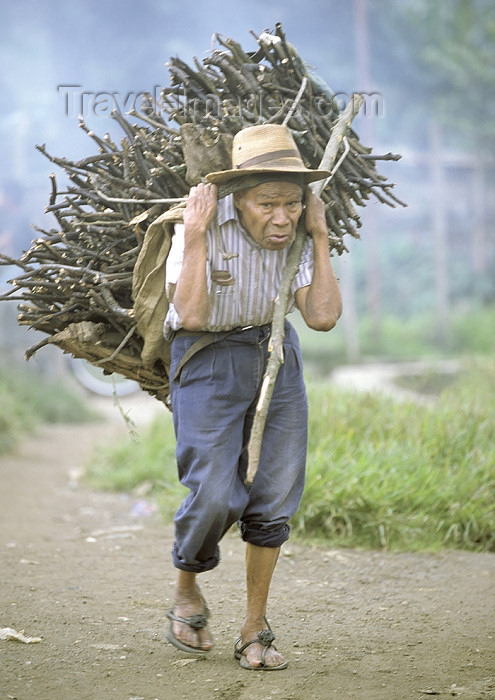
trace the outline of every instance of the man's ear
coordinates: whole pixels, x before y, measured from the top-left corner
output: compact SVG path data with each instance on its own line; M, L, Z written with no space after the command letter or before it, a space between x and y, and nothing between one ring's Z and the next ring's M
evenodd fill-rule
M234 201L234 206L240 219L242 224L242 204L244 197L244 190L242 190L234 192L234 196L233 203Z
M237 215L239 221L242 227L246 228L245 227L243 219L242 205L243 199L244 191L241 190L234 193L234 205Z
M234 192L234 205L237 209L238 204L242 198L243 192L243 190L239 190L239 191Z

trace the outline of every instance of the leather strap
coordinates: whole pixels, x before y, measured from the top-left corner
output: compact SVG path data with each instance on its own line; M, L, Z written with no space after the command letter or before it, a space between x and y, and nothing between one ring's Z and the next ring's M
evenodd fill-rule
M198 352L204 348L234 333L239 332L237 328L229 331L221 332L222 334L221 338L219 338L219 333L215 332L199 331L201 335L188 349L184 354L181 359L172 378L172 381L176 381L179 377L182 370L186 363ZM196 335L199 333L182 329L176 332L176 335Z
M177 336L195 336L200 334L200 337L189 347L180 360L171 381L176 381L179 377L182 370L186 363L196 354L201 350L211 345L243 330L246 330L255 327L249 326L244 329L239 327L226 331L211 332L207 331L189 331L185 329L180 329L174 333ZM271 329L271 323L264 326L258 327Z
M298 151L294 149L286 149L265 153L247 160L237 166L237 169L241 169L248 168L260 164L282 158L294 157L300 159L300 155Z

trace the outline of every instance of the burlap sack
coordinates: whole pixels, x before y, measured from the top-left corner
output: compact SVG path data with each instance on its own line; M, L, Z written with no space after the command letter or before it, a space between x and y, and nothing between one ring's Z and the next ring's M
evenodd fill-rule
M164 213L151 223L146 232L144 241L134 268L133 274L132 293L134 304L134 311L138 332L144 341L141 359L144 366L151 369L156 361L161 361L167 370L167 375L170 362L170 350L169 345L163 336L163 327L168 308L168 300L166 294L166 279L165 270L167 257L170 249L174 224L182 222L182 216L185 204L172 208Z

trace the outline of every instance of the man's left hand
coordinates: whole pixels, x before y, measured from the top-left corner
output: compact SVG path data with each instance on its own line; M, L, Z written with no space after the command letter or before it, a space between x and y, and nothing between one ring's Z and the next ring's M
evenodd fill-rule
M325 205L322 199L318 196L314 194L310 187L307 187L305 194L306 203L305 212L305 227L307 232L315 239L321 237L326 239L328 235L325 213Z

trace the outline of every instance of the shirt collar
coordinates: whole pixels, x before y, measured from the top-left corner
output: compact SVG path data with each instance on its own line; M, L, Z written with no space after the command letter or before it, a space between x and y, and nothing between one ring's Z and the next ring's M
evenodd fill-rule
M217 208L217 221L219 226L233 220L238 222L237 211L234 205L234 195L230 194L223 198L218 201Z
M237 228L242 237L245 239L249 246L259 250L263 249L255 242L242 225L241 221L234 203L234 194L230 194L218 201L217 208L217 222L219 227L229 222L234 222L237 226Z

